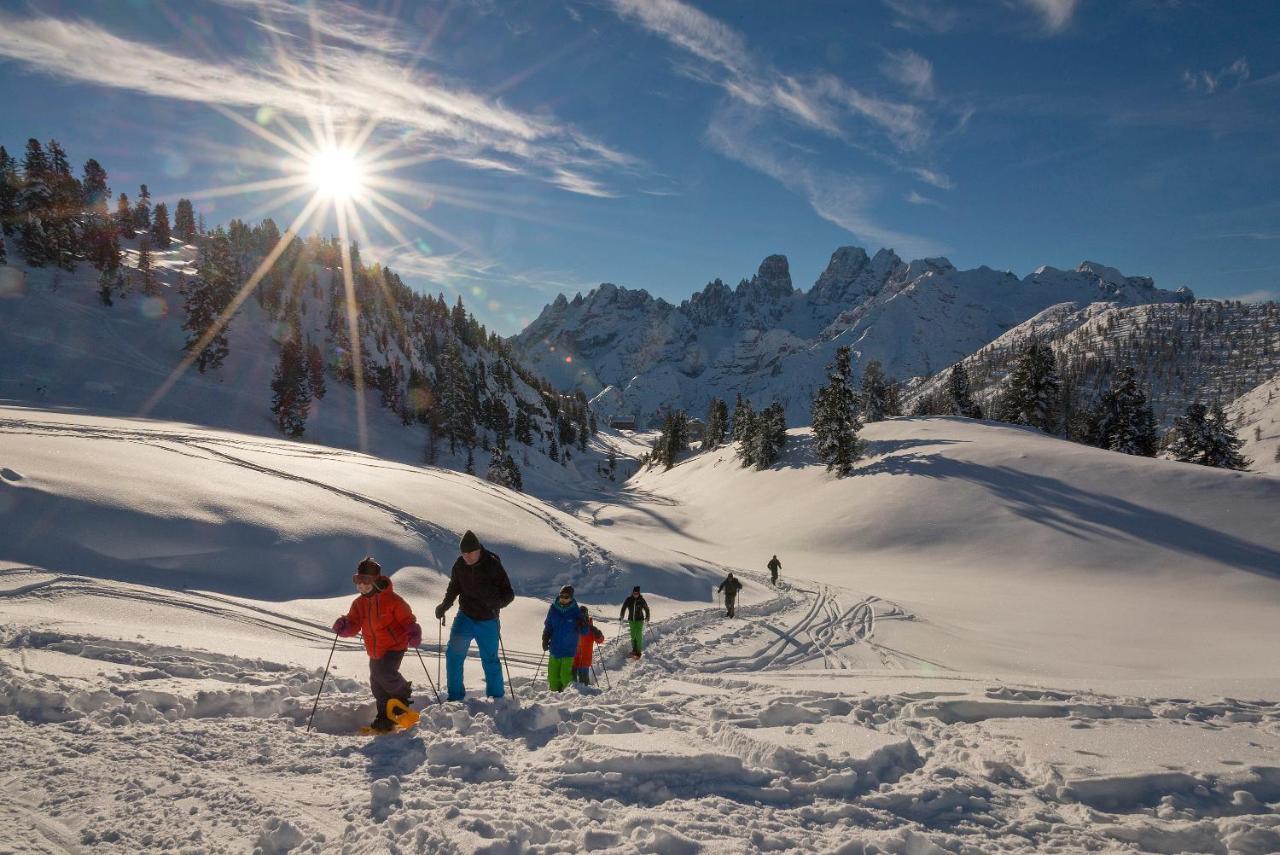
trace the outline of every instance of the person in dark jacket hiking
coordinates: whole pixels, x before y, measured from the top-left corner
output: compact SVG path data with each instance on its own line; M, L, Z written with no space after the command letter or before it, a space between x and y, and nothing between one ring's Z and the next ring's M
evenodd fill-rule
M727 609L727 617L735 617L735 604L736 598L743 585L734 575L731 571L726 578L717 588L717 592L723 592L725 600L725 605Z
M631 657L639 659L642 654L644 624L649 621L650 617L649 607L643 597L639 586L635 586L631 594L622 605L619 619L628 621L632 649Z
M505 693L501 661L499 657L500 631L499 612L513 601L515 596L511 583L499 556L483 548L475 534L468 529L461 539L459 547L461 554L454 562L444 599L435 609L436 618L443 623L445 615L455 600L459 599L459 612L452 623L445 655L448 692L448 701L459 701L465 697L464 663L473 639L476 643L483 669L487 696L500 699Z
M549 608L542 637L542 649L548 652L547 665L548 686L553 691L561 691L573 681L573 664L580 637L589 635L589 624L582 616L580 607L574 598L574 588L567 584L561 588L556 600Z
M388 700L397 699L407 707L412 705L411 684L400 674L399 669L407 648L420 646L422 631L406 601L394 592L391 580L382 574L380 565L371 557L365 557L358 565L353 581L359 593L346 615L337 619L331 628L339 637L351 637L361 633L370 664L370 682L376 708L376 716L370 726L373 730L383 732L392 730L396 724L387 715Z
M604 642L605 638L601 630L595 627L589 615L589 610L587 606L580 606L581 619L587 623L588 633L579 637L577 648L573 663L573 673L576 682L587 685L591 684L594 645Z
M771 574L771 581L775 588L778 584L779 574L782 565L776 554L775 554L767 566Z

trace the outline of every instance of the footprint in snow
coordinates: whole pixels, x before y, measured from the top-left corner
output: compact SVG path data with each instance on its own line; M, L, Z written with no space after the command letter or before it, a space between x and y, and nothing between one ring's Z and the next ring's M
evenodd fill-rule
M0 468L0 479L10 482L15 482L23 480L23 476L19 473L6 467L4 468Z

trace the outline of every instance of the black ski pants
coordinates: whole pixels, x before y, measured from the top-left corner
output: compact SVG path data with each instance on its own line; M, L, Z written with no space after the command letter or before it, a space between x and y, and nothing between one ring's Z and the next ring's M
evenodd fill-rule
M727 617L735 617L735 610L736 594L732 595L725 594L725 602L727 610Z
M398 672L406 650L386 652L381 658L370 658L370 682L376 706L377 718L386 718L386 705L388 700L392 698L408 699L411 692L411 684Z

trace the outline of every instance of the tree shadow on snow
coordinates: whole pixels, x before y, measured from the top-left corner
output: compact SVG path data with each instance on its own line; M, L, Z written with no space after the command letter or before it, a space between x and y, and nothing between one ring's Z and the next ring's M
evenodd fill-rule
M981 485L1003 501L1016 514L1076 539L1133 540L1216 561L1270 578L1280 578L1280 551L1258 544L1169 513L1106 494L1084 490L1053 477L1025 472L1002 466L987 466L934 454L909 453L886 456L856 470L853 477L877 474L908 475L939 479L957 479Z

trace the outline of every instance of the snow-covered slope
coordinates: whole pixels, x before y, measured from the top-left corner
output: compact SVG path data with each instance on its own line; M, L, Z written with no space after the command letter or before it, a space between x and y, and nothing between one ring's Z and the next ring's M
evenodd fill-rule
M667 472L645 471L615 496L550 505L464 475L315 446L193 426L7 407L0 422L0 753L8 797L0 803L0 847L19 851L506 852L510 851L939 853L1077 851L1268 852L1280 850L1280 684L1268 654L1280 645L1280 480L1101 452L1016 428L957 419L895 419L868 427L871 454L852 477L837 481L812 462L805 431L794 431L783 461L768 472L743 471L725 450L689 457ZM520 596L503 615L503 641L519 698L435 705L429 686L439 644L429 618L460 531L469 526L506 559ZM371 714L363 649L339 644L310 733L305 730L333 638L327 627L349 600L350 567L367 551L378 556L427 629L422 655L404 660L425 714L415 731L372 740L352 733ZM606 632L598 685L553 695L535 683L544 597L573 580ZM610 619L631 584L644 586L654 613L644 660L631 663ZM746 581L737 619L724 618L711 587L730 568ZM783 560L782 588L770 588L763 565L774 552Z
M1148 277L1125 277L1113 268L1085 261L1073 272L1044 267L1023 279L984 267L960 272L942 257L905 263L889 249L870 257L859 247L839 248L810 292L794 288L785 256L766 257L755 276L732 289L717 280L679 306L607 283L570 301L561 296L512 341L524 362L562 388L584 389L602 415L634 417L645 427L663 407L679 407L701 417L712 395L731 400L740 392L759 407L778 399L786 408L790 424L807 424L812 396L838 346L853 346L856 376L868 361L879 360L889 375L901 378L929 374L952 363L1051 305L1069 301L1085 304L1104 300L1125 305L1185 299L1190 295L1159 290Z
M1243 442L1241 453L1252 462L1249 470L1280 476L1280 374L1241 396L1229 405L1226 410L1230 422Z
M1109 303L1066 303L1051 307L1015 327L961 361L966 367L975 399L985 407L992 402L1019 353L1032 338L1050 343L1074 407L1091 405L1109 383L1114 369L1131 365L1147 391L1158 424L1166 428L1194 401L1227 403L1280 372L1280 303L1250 304L1204 300L1191 302L1125 306ZM949 372L944 370L910 390L905 400L908 412L918 399L941 392Z

